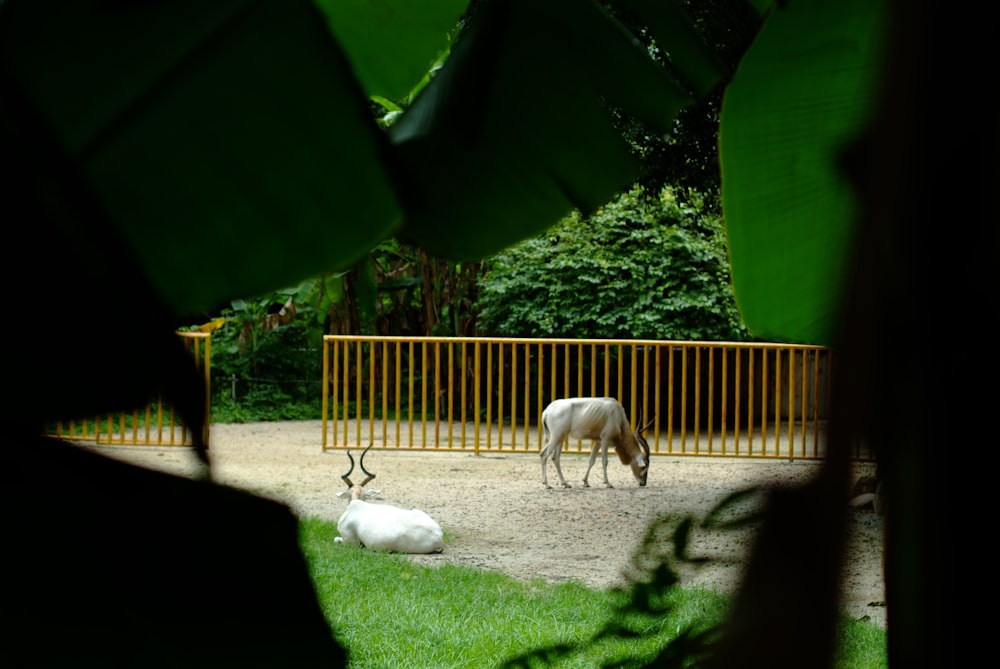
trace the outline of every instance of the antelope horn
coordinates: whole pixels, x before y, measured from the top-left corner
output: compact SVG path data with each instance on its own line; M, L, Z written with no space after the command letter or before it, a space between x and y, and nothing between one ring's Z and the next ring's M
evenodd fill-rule
M653 424L655 420L655 413L654 416L650 417L650 420L641 428L640 432L644 432L648 430Z
M642 422L643 418L643 409L641 404L637 407L636 418L636 429L635 427L636 434L641 435L652 425L655 419L655 413L651 416L648 422L646 422L644 426Z
M644 453L645 458L648 464L650 453L650 448L644 437L644 433L654 422L655 418L655 414L653 414L645 425L642 425L642 406L640 405L637 410L636 420L637 420L635 433L639 444Z
M370 472L364 467L363 462L364 456L373 444L371 442L363 451L358 464L363 472L367 475L360 485L362 487L376 476ZM346 452L351 464L350 469L344 474L341 477L345 482L349 488L354 486L353 482L349 478L355 466L355 462L349 450Z
M650 452L650 448L648 444L644 438L643 439L640 434L640 438L638 440L640 447L643 451L647 464L649 463Z
M366 477L362 483L360 484L362 487L371 480L375 478L375 474L372 473L365 469L363 462L365 455L372 446L372 443L370 442L368 447L365 448L361 456L359 461L359 465L361 469L366 475Z
M354 485L350 479L350 475L353 471L355 463L352 455L348 449L346 453L350 461L350 468L345 474L341 475L342 480L344 480L348 488L350 488Z

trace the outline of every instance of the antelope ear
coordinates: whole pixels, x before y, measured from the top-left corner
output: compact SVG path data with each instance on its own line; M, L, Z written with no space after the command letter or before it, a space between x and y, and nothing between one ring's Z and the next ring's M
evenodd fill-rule
M365 489L365 498L375 498L380 495L381 491L377 489Z
M343 490L339 492L338 491L337 496L338 498L342 498L351 494L349 490Z

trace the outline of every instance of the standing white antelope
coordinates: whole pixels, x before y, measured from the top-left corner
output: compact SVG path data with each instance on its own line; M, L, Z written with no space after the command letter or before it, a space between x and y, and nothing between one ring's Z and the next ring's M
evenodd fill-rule
M363 546L370 549L401 553L439 553L444 549L443 531L439 524L424 511L417 509L404 509L388 504L375 504L365 501L365 497L374 498L381 492L363 487L376 476L364 468L363 460L371 444L362 451L359 464L366 477L360 484L353 484L349 477L354 468L354 458L347 452L351 465L347 473L341 476L349 488L338 493L338 497L350 496L351 500L338 520L337 528L340 535L334 541Z
M543 484L549 489L546 468L548 459L552 459L562 487L570 487L563 476L559 460L564 442L569 438L593 440L588 466L583 481L584 487L589 487L589 474L595 462L598 450L602 450L603 477L606 487L613 487L608 479L607 471L609 446L613 446L621 462L629 466L639 486L645 486L648 474L650 449L642 433L652 424L653 420L641 427L642 412L641 405L637 415L637 424L635 432L630 426L624 407L614 398L577 397L553 400L542 413L543 432L546 442L540 453Z

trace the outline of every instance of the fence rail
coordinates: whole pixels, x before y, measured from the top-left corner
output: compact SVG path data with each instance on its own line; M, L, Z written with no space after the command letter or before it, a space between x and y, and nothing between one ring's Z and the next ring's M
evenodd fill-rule
M148 405L142 411L114 412L98 416L65 422L55 422L47 427L47 434L63 439L81 441L92 441L99 444L163 446L193 446L193 435L190 429L182 423L171 407L160 398ZM206 421L203 434L203 440L206 447L210 445L210 408L211 386L210 382L211 338L209 333L195 332L177 332L204 378L206 403L205 410Z
M827 348L804 345L716 342L438 337L406 337L326 335L323 348L322 442L324 450L367 447L393 449L537 452L542 445L541 412L553 398L576 396L613 396L622 401L633 423L638 409L655 420L647 434L652 455L730 456L814 460L825 456L825 423L828 418L833 356ZM589 452L589 444L573 439L564 446L565 452ZM874 459L869 449L858 444L853 455L858 460Z

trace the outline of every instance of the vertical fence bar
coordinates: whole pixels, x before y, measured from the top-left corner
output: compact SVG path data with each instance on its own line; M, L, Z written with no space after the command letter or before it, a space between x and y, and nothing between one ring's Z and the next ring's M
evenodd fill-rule
M584 382L584 367L583 363L584 357L584 346L581 342L576 345L577 372L576 385L576 389L573 394L577 396L585 396L592 395L586 389Z
M543 395L543 381L545 377L546 358L545 357L545 345L542 341L537 343L537 365L538 369L537 376L537 394L538 400L536 408L536 423L537 427L536 431L537 449L542 449L543 432L541 416L545 402Z
M768 381L770 377L768 372L770 362L768 354L775 349L771 348L765 348L762 362L761 379L762 377L761 418L761 441L762 455L767 455L768 417L767 406L768 408L769 395L768 391L769 387Z
M559 363L559 350L556 343L552 342L549 346L549 394L550 392L549 402L557 398L556 391L557 385L556 374Z
M322 346L322 359L321 368L322 372L321 401L322 412L321 431L321 440L322 448L325 450L330 443L328 436L328 413L331 408L335 409L336 405L335 392L334 388L334 398L331 402L330 389L331 384L330 381L330 351L331 347L336 348L336 340L330 340L324 339Z
M481 345L478 341L474 346L474 364L473 391L474 415L473 414L474 427L474 452L479 455L480 449L480 423L481 393L479 393L481 373Z
M402 401L402 376L403 372L402 353L402 342L394 342L393 348L395 369L393 388L394 394L393 408L395 417L394 424L394 442L397 448L401 447Z
M729 415L728 410L728 402L729 398L728 391L729 351L728 347L720 347L721 381L720 418L721 429L720 432L720 448L722 456L727 454L727 440Z
M636 395L639 389L637 385L638 364L637 353L637 346L634 344L628 347L630 357L629 364L629 385L630 407L629 411L630 421L634 422L637 415L636 411L641 399Z
M597 383L598 354L596 344L592 342L588 345L590 364L590 368L589 393L593 396L600 396L601 394L598 388Z
M782 376L781 372L782 366L782 362L781 358L783 349L775 348L774 391L774 431L775 455L780 457L781 451L780 443L781 421L781 415L780 417L782 394Z
M499 391L497 397L497 413L496 418L498 430L498 441L497 446L498 450L502 450L504 441L504 420L507 407L504 397L504 391L506 387L506 376L505 363L506 349L505 344L502 340L497 342L497 359L496 364L498 368L496 374L498 378Z
M788 453L790 458L794 456L794 429L796 424L794 408L795 388L794 376L795 366L795 349L789 349L788 372L788 382L787 417L786 421L788 432Z
M511 398L509 410L511 418L510 421L510 433L511 441L510 445L512 450L516 450L517 444L517 402L518 384L517 361L517 346L516 342L510 342L510 354L511 381L510 385L511 389Z
M388 390L390 382L389 375L389 344L388 340L383 340L380 347L381 367L380 381L381 395L381 433L383 446L387 445L388 439ZM373 342L371 349L375 350L375 342Z
M432 387L434 398L434 444L435 448L440 448L440 420L441 416L440 407L441 396L440 355L440 342L435 340L433 349L434 351L434 364L433 387Z
M682 357L681 382L681 454L687 453L687 412L688 390L688 363L689 347L685 346L680 347L683 353Z
M462 375L460 395L461 393L460 429L462 444L462 448L465 448L467 433L467 424L468 422L466 412L468 406L467 401L468 378L469 374L468 359L467 342L463 340L461 347L461 377Z
M530 450L531 446L530 439L530 432L531 418L530 410L531 402L529 401L531 396L530 389L531 370L530 347L529 343L523 343L524 357L524 367L525 371L524 378L524 386L523 390L524 396L523 421L524 427L524 444L525 450Z
M361 426L363 419L363 414L362 403L363 399L362 386L363 375L359 373L363 362L363 347L362 340L359 339L356 343L355 350L355 357L357 361L358 369L355 378L355 426L356 430L355 439L355 444L361 444Z
M358 444L360 446L366 443L373 443L373 439L375 428L375 410L376 406L375 397L375 366L376 362L375 358L376 348L374 340L369 340L367 348L368 352L368 379L367 383L368 387L368 428L367 439L359 441Z
M407 367L409 371L408 376L407 417L408 439L408 446L412 449L414 442L415 393L414 364L415 340L409 340Z
M736 391L734 399L734 454L739 455L740 449L741 419L741 400L743 396L741 381L742 371L742 348L736 347L734 351L735 364L734 377L734 384Z
M462 374L462 380L459 382L461 401L458 414L459 430L460 437L462 441L462 448L465 448L466 426L467 421L466 413L467 403L469 399L468 394L469 382L469 359L468 355L469 351L467 343L463 338L461 350L462 361L460 367Z
M830 396L824 392L820 377L821 373L828 381L833 361L828 351L816 351L815 359L816 373L813 381L815 401L813 411L813 449L815 453L819 453L819 434L821 421L829 419L830 407L826 400ZM821 395L824 401L821 406Z
M621 401L624 397L624 357L623 344L621 343L616 344L617 356L617 362L618 380L616 397Z
M340 370L340 348L341 342L338 340L333 340L332 345L333 347L330 352L330 377L327 383L329 383L333 393L330 399L330 411L332 415L330 417L330 438L328 443L332 446L337 446L340 430L340 414L339 409L341 401Z
M756 387L755 368L755 364L756 356L754 351L750 349L748 357L748 394L747 413L748 417L747 434L748 441L747 446L747 455L752 457L753 453L754 425L754 413L756 409L754 399Z
M339 358L341 342L338 339L328 343L332 343L332 349L330 352L331 363L330 376L326 381L332 388L331 404L330 409L331 433L328 439L323 443L327 443L332 446L336 446L338 442L340 419L338 409L341 405L341 389L339 371L341 362Z
M610 387L610 345L606 342L603 346L603 372L604 384L603 391L599 393L595 391L595 395L611 396Z
M177 421L175 411L173 407L174 406L170 406L168 411L169 419L169 443L175 443L176 439L176 427ZM122 429L124 430L124 425L122 425Z
M641 398L643 411L642 410L643 421L647 423L651 417L649 409L649 386L650 382L649 375L649 352L650 348L646 346L642 346L638 349L642 352L642 394ZM641 429L643 425L637 425L637 428Z
M427 432L428 383L428 342L425 340L421 340L421 374L420 397L420 415L421 437L421 448L426 447L428 443Z
M818 377L820 373L820 361L816 350L803 350L803 378L802 382L804 399L801 408L803 432L801 440L801 454L806 458L812 448L814 456L819 443L813 439L818 436L819 426L818 418L821 399L819 395Z
M161 442L163 441L163 429L164 425L163 414L163 405L157 402L157 440Z
M806 453L806 437L808 421L807 409L808 405L807 401L809 388L807 384L808 376L808 351L803 349L801 359L801 367L800 372L801 380L801 388L800 407L799 411L801 428L800 449L800 457L805 457Z
M819 377L821 369L821 359L820 352L817 348L814 352L813 396L813 414L812 418L813 432L813 456L818 454L819 416L819 407L820 403L819 388Z
M343 396L341 407L341 418L343 430L343 444L349 444L349 424L348 420L350 391L349 378L350 350L350 343L346 341L343 344L343 363L341 371L341 384Z
M655 371L654 404L658 415L654 417L653 430L654 452L659 452L659 439L660 431L659 427L660 421L661 385L662 387L661 378L662 346L657 344L653 348L655 352L655 360L654 358Z
M708 354L708 370L707 374L708 380L707 396L708 400L707 413L707 423L708 445L707 449L709 454L713 454L714 418L715 394L714 375L716 347L712 345L707 346Z
M455 342L449 341L447 347L447 362L448 366L447 381L447 441L449 448L453 447L454 404L453 389L455 388L454 379L455 364L454 355Z
M699 345L694 345L695 359L694 388L695 395L694 402L694 453L700 452L700 435L702 400L702 395L703 391L701 381L702 357L703 348Z
M675 346L672 344L668 344L668 412L667 435L667 453L673 453L674 417L675 383Z
M486 392L486 415L485 419L486 429L486 447L488 451L492 448L493 402L493 393L489 391ZM487 357L485 378L487 382L493 377L493 347L489 343L485 343L486 349ZM482 392L482 384L476 389Z

